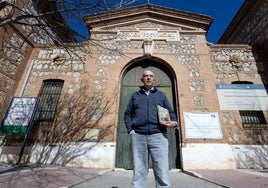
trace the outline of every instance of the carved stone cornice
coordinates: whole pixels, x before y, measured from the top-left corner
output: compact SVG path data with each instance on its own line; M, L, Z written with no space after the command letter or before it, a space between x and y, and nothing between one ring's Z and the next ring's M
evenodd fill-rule
M84 19L87 26L89 30L93 30L97 28L114 28L122 26L126 24L131 24L136 23L140 21L144 22L146 20L156 20L160 23L165 23L176 25L185 25L191 27L198 28L207 32L213 20L211 17L199 14L172 9L154 5L148 4L146 5L138 6L134 7L101 13L94 14L85 16Z

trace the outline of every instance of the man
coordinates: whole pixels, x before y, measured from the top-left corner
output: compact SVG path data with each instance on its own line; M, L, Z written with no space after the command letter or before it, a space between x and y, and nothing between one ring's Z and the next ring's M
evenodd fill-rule
M141 78L143 85L140 90L132 94L126 110L124 118L127 130L131 136L134 167L134 172L132 182L132 188L142 188L146 187L146 178L148 173L149 163L148 165L149 158L149 154L151 155L153 172L154 172L156 187L170 187L169 172L168 149L168 142L166 134L166 128L177 128L177 122L175 114L169 103L165 94L154 87L155 80L154 73L149 70L145 70ZM171 121L166 121L159 123L157 112L157 104L169 110Z

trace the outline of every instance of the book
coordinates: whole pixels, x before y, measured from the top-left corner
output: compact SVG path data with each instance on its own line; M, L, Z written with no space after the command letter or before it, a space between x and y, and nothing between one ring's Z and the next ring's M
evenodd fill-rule
M158 116L159 122L160 123L164 121L171 121L170 116L168 109L165 108L159 105L157 105Z

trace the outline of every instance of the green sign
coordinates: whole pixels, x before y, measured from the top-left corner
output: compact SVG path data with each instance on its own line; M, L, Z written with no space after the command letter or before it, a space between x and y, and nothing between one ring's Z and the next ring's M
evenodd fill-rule
M3 122L1 129L1 134L6 135L25 135L27 131L29 125L34 114L35 107L37 103L37 98L33 98L27 97L29 98L21 97L13 97L7 113Z

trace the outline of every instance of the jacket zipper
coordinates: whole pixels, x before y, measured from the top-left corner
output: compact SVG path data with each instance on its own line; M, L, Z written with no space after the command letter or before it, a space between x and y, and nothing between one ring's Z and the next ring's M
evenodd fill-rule
M149 100L149 95L147 95L147 121L148 131L149 135L151 132L151 127L149 123L149 102L150 98Z

